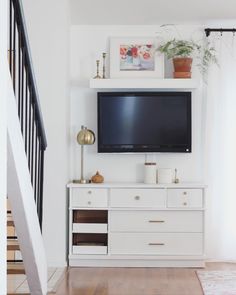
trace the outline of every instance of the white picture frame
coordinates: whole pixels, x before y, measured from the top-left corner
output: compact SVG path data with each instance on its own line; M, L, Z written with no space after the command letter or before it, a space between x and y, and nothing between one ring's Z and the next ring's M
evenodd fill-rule
M158 46L157 41L154 37L110 37L110 78L164 78L164 55L156 51Z

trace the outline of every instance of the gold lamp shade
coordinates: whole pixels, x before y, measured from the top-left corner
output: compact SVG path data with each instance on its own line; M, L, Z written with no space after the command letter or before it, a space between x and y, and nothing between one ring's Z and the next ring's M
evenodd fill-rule
M77 141L80 146L81 144L81 178L78 180L74 181L74 182L84 184L88 182L89 181L84 178L84 146L86 145L90 145L94 144L95 140L95 135L93 131L84 126L81 126L81 130L78 132L77 137Z
M81 145L90 145L94 144L95 140L95 135L93 131L84 126L81 126L81 130L79 132L77 136L77 142Z

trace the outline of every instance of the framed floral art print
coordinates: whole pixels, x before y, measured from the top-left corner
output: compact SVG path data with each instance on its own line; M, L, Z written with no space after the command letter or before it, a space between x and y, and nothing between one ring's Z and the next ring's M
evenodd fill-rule
M124 37L119 37L115 38L110 38L110 78L164 78L164 59L163 55L157 53L156 50L157 46L155 38L137 37L132 38Z

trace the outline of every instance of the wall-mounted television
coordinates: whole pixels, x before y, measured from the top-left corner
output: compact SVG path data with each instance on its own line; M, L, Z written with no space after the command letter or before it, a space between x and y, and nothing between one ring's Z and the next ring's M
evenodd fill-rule
M98 92L98 153L131 153L136 152L140 153L157 152L186 153L191 153L191 92Z

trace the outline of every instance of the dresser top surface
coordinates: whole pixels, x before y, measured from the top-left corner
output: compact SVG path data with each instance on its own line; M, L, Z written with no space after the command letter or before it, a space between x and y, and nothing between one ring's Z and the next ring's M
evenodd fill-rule
M178 189L185 188L207 188L206 184L199 182L186 182L175 184L176 183L166 184L147 184L141 183L121 182L105 182L103 183L98 183L100 184L93 183L81 184L75 183L71 183L67 184L68 189L69 188L145 188L173 188L180 188Z

